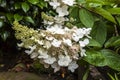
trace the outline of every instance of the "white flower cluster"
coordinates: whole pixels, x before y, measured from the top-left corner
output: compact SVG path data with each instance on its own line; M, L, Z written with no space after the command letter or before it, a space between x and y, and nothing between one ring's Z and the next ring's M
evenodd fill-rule
M75 72L73 71L78 68L77 60L81 57L86 56L85 52L87 51L83 48L89 43L89 37L90 39L89 33L90 35L91 28L77 28L76 26L72 26L74 27L70 29L65 26L64 23L65 21L69 21L69 19L64 16L67 16L69 13L68 8L69 6L73 6L75 4L75 0L43 0L46 1L55 9L58 14L58 15L55 16L53 21L45 20L44 19L44 23L47 27L46 30L39 30L39 38L37 38L33 36L30 39L34 41L35 41L36 44L33 45L28 47L30 50L26 50L25 52L29 54L32 57L30 58L36 59L36 58L40 60L40 63L44 64L44 65L47 69L50 65L53 69L54 67L54 72L59 71L60 69L60 67L68 67L69 70L71 70L71 72Z
M59 69L60 71L60 67L68 67L68 69L72 71L73 73L75 69L78 68L78 64L76 62L79 58L81 54L81 56L86 56L84 47L89 43L89 39L88 35L89 35L91 29L89 28L79 28L75 27L71 29L67 28L68 27L63 28L57 27L59 26L53 26L55 27L47 28L47 30L40 30L39 35L38 34L39 38L40 39L35 38L34 35L31 39L31 40L35 41L36 44L35 44L31 46L29 46L29 50L24 51L30 55L32 59L37 59L35 58L39 59L42 64L47 68L51 65L52 68L54 68L54 72L58 71ZM79 54L80 52L80 55Z

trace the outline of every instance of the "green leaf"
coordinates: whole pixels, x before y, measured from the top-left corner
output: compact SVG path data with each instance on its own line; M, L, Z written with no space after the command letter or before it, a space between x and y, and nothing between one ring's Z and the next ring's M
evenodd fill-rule
M20 14L15 14L14 16L14 20L17 21L18 21L22 20L23 16L18 15Z
M96 3L103 4L105 3L101 0L86 0L87 3Z
M10 23L12 23L14 19L13 16L13 14L9 13L7 13L6 16Z
M113 51L104 49L105 50L101 50L101 52L105 58L106 60L107 66L111 67L111 68L116 70L119 71L120 71L120 64L117 63L120 63L120 55L119 55L114 52Z
M108 75L111 79L111 80L115 80L115 79L109 72Z
M25 20L33 24L34 24L34 20L29 16L28 16L24 18L26 19Z
M93 11L102 16L106 19L114 23L116 23L115 19L114 18L111 14L109 14L111 13L106 10L102 8L98 7L97 7L93 9Z
M83 80L87 80L89 73L89 69L87 69L82 79Z
M102 21L98 21L100 22L96 22L91 32L91 34L92 38L98 42L102 45L103 45L106 39L107 33L107 29L105 28L107 28L105 23Z
M104 50L97 51L91 50L87 50L86 54L88 55L83 58L83 59L89 63L96 66L108 66L113 69L119 71L120 71L120 64L117 63L120 63L120 55L119 55L112 51L111 50L103 49Z
M105 58L101 53L100 51L98 51L90 50L86 52L87 57L86 55L84 58L84 60L93 65L98 66L106 66L107 65L105 59Z
M120 44L120 36L115 36L117 37L111 37L105 44L105 48L116 46L119 46Z
M118 2L118 0L86 0L87 3L96 3L104 5L110 5Z
M112 9L108 9L106 10L112 14L120 14L120 8L110 8Z
M25 13L30 9L29 5L25 2L22 3L22 8Z
M36 5L39 6L42 10L43 8L48 6L46 2L42 0L39 1L41 2Z
M80 20L78 16L79 16L79 7L74 7L70 8L70 13L69 17L75 19L76 19L77 22L80 22Z
M87 27L93 27L94 23L94 19L91 13L88 11L84 9L80 9L79 13L79 17L82 23Z
M36 4L39 3L39 0L26 0L32 4Z
M101 48L102 46L100 43L93 39L90 39L90 41L88 45L86 46L89 46Z
M116 19L120 27L120 16L115 16Z

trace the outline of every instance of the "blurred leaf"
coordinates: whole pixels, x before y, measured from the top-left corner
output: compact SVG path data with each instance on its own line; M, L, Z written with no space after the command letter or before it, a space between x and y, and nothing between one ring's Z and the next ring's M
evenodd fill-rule
M36 4L39 3L39 0L26 0L32 4Z
M107 12L109 11L102 9L104 8L97 7L93 9L93 11L102 16L106 19L114 23L116 23L115 19L114 18L110 13L111 12Z
M10 34L10 33L6 31L4 32L3 32L0 34L2 39L5 41L6 41L6 40Z
M106 10L112 14L120 14L120 8L110 8L112 9L108 9Z
M21 7L21 3L20 2L16 2L15 5L15 9L20 9Z
M82 79L83 80L87 80L89 73L89 69L87 69Z
M92 38L98 42L102 45L103 45L106 39L107 33L107 29L105 28L107 28L105 23L102 21L98 21L100 22L96 22L95 25L92 30L91 33Z
M115 16L116 19L119 25L120 25L120 16Z
M112 79L110 80L115 80L113 76L109 73L108 72L108 76Z
M14 16L14 20L17 21L18 21L22 20L23 16L18 15L20 14L15 14Z
M94 23L94 19L91 13L88 11L84 9L80 9L79 13L79 17L82 23L87 27L93 27Z
M45 7L47 7L47 3L45 1L41 0L40 1L37 5L38 6L42 9Z
M116 73L115 74L115 79L118 80L119 80L119 79Z
M4 23L3 20L0 20L0 28L2 28Z
M9 20L10 23L12 23L14 19L13 16L13 14L9 13L6 14L8 20Z
M25 13L30 9L29 5L25 2L22 3L22 8Z
M24 18L26 19L25 20L33 24L34 24L34 20L29 16L28 16Z
M117 37L111 37L105 44L105 48L111 47L118 46L120 45L120 36L115 36Z

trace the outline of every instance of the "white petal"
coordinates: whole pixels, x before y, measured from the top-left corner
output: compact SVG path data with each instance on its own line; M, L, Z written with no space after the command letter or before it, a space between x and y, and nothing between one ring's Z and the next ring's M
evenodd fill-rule
M66 45L71 46L72 46L72 41L69 39L64 39L63 37L63 41Z
M77 70L78 66L78 63L77 65L76 61L73 61L69 64L68 69L69 70L71 70L71 72L74 72L76 68Z
M69 6L64 5L64 6L56 8L56 12L58 13L58 16L62 17L69 14L68 9L67 11L68 7Z
M44 62L48 64L53 64L56 60L56 58L54 57L49 56L48 58L44 59Z
M63 41L60 41L56 39L54 39L51 44L55 47L60 47L60 46L62 42Z

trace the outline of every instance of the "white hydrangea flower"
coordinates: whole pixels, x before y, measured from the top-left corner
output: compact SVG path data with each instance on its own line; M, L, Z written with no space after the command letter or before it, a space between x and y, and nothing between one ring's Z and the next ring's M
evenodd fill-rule
M54 68L54 72L56 72L60 70L60 66L56 63L54 63L50 66L53 68Z
M84 32L84 35L89 38L91 38L89 35L92 29L93 28L83 28Z
M86 56L87 56L85 52L86 52L86 50L81 48L80 49L80 53L81 57Z
M79 41L80 47L85 47L88 43L89 45L89 39L85 38L87 39L82 40L84 41Z
M51 25L55 22L50 22L50 21L45 20L42 22L46 25Z
M73 6L74 3L75 5L75 0L62 0L63 3L69 5L69 6Z
M80 38L78 37L76 33L73 33L72 35L72 39L76 42L78 42Z
M83 38L84 36L84 30L80 28L76 30L75 31L76 35L80 38Z
M44 59L44 62L48 64L53 64L56 60L56 58L55 57L51 57L49 54L48 58Z
M51 47L51 43L48 41L44 41L44 47L43 45L44 48L49 49Z
M29 54L28 55L32 53L36 48L36 45L32 46L29 46L30 50L25 50L25 53Z
M72 41L69 39L64 39L63 37L63 43L64 43L69 46L72 46Z
M62 43L62 41L55 39L54 39L51 44L55 47L60 47L61 43Z
M54 37L50 36L46 36L47 41L48 40L51 41L55 38Z
M58 12L58 16L62 17L68 15L69 14L68 10L68 6L66 5L65 5L61 7L57 7L56 10L57 14Z
M44 41L42 40L36 40L34 41L38 42L39 45L43 45L44 43Z
M56 16L54 18L56 23L59 24L64 24L65 21L68 21L68 18Z
M43 58L44 59L48 58L49 55L47 53L49 52L46 50L41 48L41 49L38 50L38 55L39 53L38 57L39 59Z
M56 9L59 5L60 7L60 3L56 0L52 0L52 1L48 3L52 6L53 6L53 9Z
M76 71L74 70L78 68L78 63L77 65L76 61L72 61L68 66L68 70L70 70L72 72Z
M38 55L38 53L34 52L29 56L33 59L36 58Z
M58 56L59 58L58 62L59 66L65 66L65 67L69 65L69 63L73 60L71 59L70 58L67 54L67 56L61 55Z
M47 27L47 30L51 32L53 34L64 34L65 32L62 28L62 26L57 24L51 27Z

